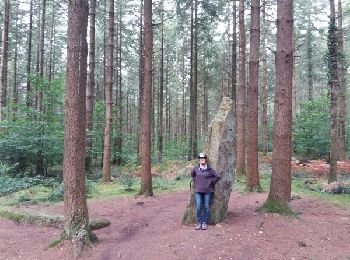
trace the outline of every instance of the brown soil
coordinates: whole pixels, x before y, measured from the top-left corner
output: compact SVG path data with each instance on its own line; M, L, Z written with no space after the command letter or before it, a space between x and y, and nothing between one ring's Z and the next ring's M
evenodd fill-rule
M315 198L305 197L292 201L291 206L300 214L296 219L275 214L266 214L254 211L266 200L267 193L258 193L244 194L235 189L231 195L228 215L225 221L204 231L196 231L193 226L184 226L180 224L187 202L187 192L161 194L150 198L139 197L114 199L101 201L88 201L91 218L103 218L111 220L111 226L95 232L99 240L93 247L85 250L82 259L99 259L103 260L112 259L205 259L296 259L350 259L349 239L350 235L350 212ZM23 223L19 224L0 218L0 259L72 259L72 253L69 242L65 242L57 247L44 251L48 243L57 238L62 230L55 228L39 227ZM49 213L62 213L62 204L53 206L42 206L30 209Z

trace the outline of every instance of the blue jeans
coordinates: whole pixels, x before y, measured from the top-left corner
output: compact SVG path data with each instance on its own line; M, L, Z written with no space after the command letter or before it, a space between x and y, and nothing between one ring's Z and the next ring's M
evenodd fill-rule
M196 192L195 195L195 200L197 216L197 223L201 223L205 222L208 223L209 216L210 210L210 202L212 193L208 193ZM202 207L204 203L204 215L203 217L202 211Z

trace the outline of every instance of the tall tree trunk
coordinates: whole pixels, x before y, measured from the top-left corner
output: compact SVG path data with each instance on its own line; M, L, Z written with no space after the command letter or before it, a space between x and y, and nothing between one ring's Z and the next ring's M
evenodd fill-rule
M103 79L101 84L99 85L97 85L96 94L96 100L99 101L104 100L105 102L105 92L104 88L106 80L106 73L107 49L107 33L106 31L108 27L107 24L107 0L104 0L103 17ZM103 164L103 158L102 160L102 166ZM97 87L100 86L101 88Z
M237 80L237 31L237 27L236 22L237 18L236 9L237 9L236 4L237 0L233 0L232 22L232 27L233 32L232 37L232 57L231 61L232 65L232 79L231 94L230 96L234 103L234 115L236 112L236 100Z
M5 119L5 107L7 107L7 88L8 66L8 54L9 32L9 20L10 6L10 2L9 0L5 0L4 3L4 18L3 39L2 51L1 68L0 93L0 121L6 120Z
M185 66L185 55L183 55L182 60L182 94L181 119L181 138L186 138L187 136L187 131L186 117L187 119L186 112L186 85Z
M309 13L308 21L307 36L306 34L307 40L306 38L307 47L306 45L307 51L307 58L308 64L307 62L308 80L308 100L311 101L313 100L313 63L312 58L313 54L312 41L311 14Z
M189 134L189 140L188 159L189 161L193 159L192 151L193 143L194 117L194 102L195 104L194 97L193 74L194 65L193 67L194 53L194 47L193 49L194 41L194 12L193 1L195 0L191 0L191 20L190 31L191 29L190 38L190 94L189 92L190 96L189 120L188 124L189 130L188 128Z
M53 66L54 54L55 52L53 47L55 39L55 27L56 19L55 21L56 15L55 17L55 12L52 12L51 27L50 37L49 56L49 60L48 77L50 83L54 78L54 64ZM54 11L55 5L55 1L53 0L52 3L52 8Z
M194 43L193 50L194 54L193 65L193 86L194 102L194 106L193 113L194 111L193 120L193 140L192 145L193 143L192 152L192 158L196 158L198 154L198 0L194 0L195 3L194 8Z
M32 94L30 78L31 76L31 70L32 50L32 40L33 20L33 0L30 0L29 28L28 33L29 33L28 38L27 60L26 70L27 76L26 97L26 106L28 107L32 106Z
M236 171L237 175L245 175L246 171L245 166L245 117L246 95L246 83L245 76L246 78L245 67L245 63L246 59L245 55L246 41L245 34L244 11L244 0L239 0L239 79L237 93L237 98L236 102L237 106L237 149L236 153L237 157L236 166Z
M165 73L166 77L165 79L166 97L165 103L166 109L166 127L165 131L166 135L166 140L169 141L172 135L173 137L174 135L174 130L172 133L171 128L171 126L174 125L173 123L171 112L171 104L172 102L171 95L172 97L171 92L169 86L169 72L168 68L169 60L169 55L167 58L167 65Z
M342 0L338 0L338 32L339 56L339 96L338 94L339 99L338 128L338 160L346 160L346 135L345 131L346 111L346 95L347 97L346 89L345 74L346 70L345 69L344 45L343 26L342 28L343 21Z
M107 51L106 71L105 94L105 119L104 142L103 170L103 182L107 182L111 181L111 150L112 128L112 113L113 103L112 99L113 79L113 63L114 31L114 0L109 0L109 31Z
M335 19L335 7L334 0L330 0L330 20L328 34L328 85L330 90L331 100L330 106L331 122L330 137L331 141L330 146L330 171L328 175L328 183L330 183L337 180L337 148L338 144L337 139L337 93L339 84L338 77L338 54L337 50L338 46L337 37L337 29Z
M122 136L123 130L123 107L122 102L123 98L122 85L122 72L121 74L122 68L122 35L121 31L122 27L122 1L120 1L119 4L119 25L117 29L117 31L119 27L119 34L117 33L117 39L118 37L117 46L117 54L118 52L117 59L118 75L117 79L116 96L117 123L116 131L117 129L116 140L116 152L117 154L115 159L117 165L121 165L122 161L122 150L123 140Z
M144 48L143 50L144 44L144 39L143 34L144 36L143 23L143 10L144 6L143 4L143 0L140 0L140 22L139 43L139 98L138 115L138 122L141 122L141 113L142 108L141 106L143 98L143 92L144 72ZM139 123L137 126L137 139L136 137L137 143L137 153L140 158L140 153L141 133L141 127Z
M96 10L96 0L90 0L91 5L90 6L90 12L89 14L90 18L89 41L89 53L88 58L89 56L88 76L86 102L86 127L87 131L86 136L86 148L85 163L86 171L90 169L92 162L92 142L93 138L92 134L93 126L93 119L94 97L95 73L95 38Z
M292 148L292 134L291 130L292 122L292 87L293 65L293 0L277 0L277 48L275 60L276 74L276 84L274 108L274 131L273 142L272 165L272 173L270 189L268 197L268 201L276 203L282 206L288 206L291 194L291 170Z
M72 241L74 255L77 257L81 255L84 244L89 244L93 236L89 228L89 220L85 189L85 148L84 150L86 120L85 99L87 60L88 49L86 39L87 35L88 15L88 1L70 1L68 9L67 64L65 108L65 126L64 149L63 171L64 183L64 204L65 218L64 233L67 239Z
M164 5L164 1L162 0L161 3L161 36L160 63L159 67L160 65L159 71L160 75L159 82L159 95L158 100L159 104L158 111L158 144L158 161L162 163L163 155L163 139L164 125L163 123L164 97L163 93L164 89Z
M44 47L45 41L45 22L46 4L46 0L42 0L42 12L41 16L40 35L40 42L39 61L39 74L42 79L44 75L44 55L45 45ZM39 90L38 103L38 109L41 113L43 110L43 91L41 90Z
M41 20L40 27L39 48L38 46L39 54L39 68L38 66L39 71L38 72L41 79L43 79L44 73L44 49L45 38L44 40L45 34L45 22L46 4L46 0L42 0ZM42 151L43 143L42 137L44 134L44 128L42 120L42 118L40 118L39 121L40 140L38 142L38 150L36 160L36 174L39 175L43 175L44 173L44 159ZM43 93L44 89L40 88L38 89L37 100L37 109L39 112L39 117L41 117L44 110L43 103ZM43 86L45 86L44 83Z
M190 87L190 107L189 130L190 134L189 143L189 149L188 160L192 160L192 159L196 158L197 154L197 97L197 56L198 58L197 51L197 34L198 36L197 27L197 0L192 0L191 7L191 64Z
M268 135L267 130L267 51L266 49L268 36L267 34L266 13L266 0L263 0L263 8L262 12L263 26L263 44L262 49L263 53L262 58L262 86L261 84L262 91L261 96L262 94L261 100L262 98L262 123L261 121L262 129L262 150L263 156L266 156L267 154Z
M15 8L16 8L15 13L15 51L13 65L13 92L12 97L13 103L13 107L12 111L13 115L13 119L15 119L16 118L18 102L18 86L17 73L18 67L17 63L18 55L18 16L19 3L17 2L16 1Z
M296 112L297 104L297 93L296 76L296 68L295 63L296 59L294 55L293 56L293 67L292 84L292 104L293 118ZM293 31L293 49L295 49L295 34Z
M204 72L204 80L205 78L203 85L203 100L202 117L203 121L202 119L203 132L204 136L206 136L208 131L209 119L209 111L208 104L209 92L208 88L209 77L207 69L207 68L205 65ZM206 64L206 59L204 56L204 64Z
M143 94L141 105L142 112L141 113L141 173L141 187L140 194L147 196L152 196L153 194L152 186L151 163L151 136L152 128L151 130L152 122L152 57L153 41L152 18L152 0L144 0L144 51L145 55L144 62L144 71Z
M247 121L248 125L247 130L248 130L247 137L247 161L249 162L247 165L247 188L251 191L257 190L260 185L259 179L258 160L258 90L259 68L259 59L260 37L260 0L252 0L251 5L251 14L250 37L250 49L249 72L249 78L247 102L248 104L248 114Z

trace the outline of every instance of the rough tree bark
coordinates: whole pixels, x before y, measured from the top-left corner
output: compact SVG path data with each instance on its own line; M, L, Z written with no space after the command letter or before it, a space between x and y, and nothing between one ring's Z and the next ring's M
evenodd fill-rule
M85 164L86 170L90 169L92 162L92 142L93 118L94 96L95 74L95 34L96 12L96 0L90 0L90 8L89 15L90 19L89 40L89 54L88 79L86 93L87 91L86 100L86 127L87 131L86 136L86 147Z
M76 257L80 256L84 245L90 243L92 238L94 237L89 228L89 220L85 189L85 140L86 114L85 95L87 72L87 59L88 49L86 39L87 35L88 15L88 0L83 1L69 1L68 13L67 52L66 89L65 104L65 125L64 148L63 173L64 181L64 208L65 216L64 237L72 242L74 255Z
M327 41L328 49L328 86L330 90L330 112L331 116L330 141L330 170L328 176L328 183L330 183L337 180L337 154L338 150L337 148L338 144L337 139L337 93L339 84L338 77L338 54L337 47L338 49L337 34L337 29L335 21L335 5L334 0L330 0L330 20L328 34L328 43Z
M144 44L144 40L143 33L144 35L143 24L143 8L144 8L143 4L143 0L140 0L140 13L139 44L139 94L139 98L138 115L138 122L141 122L141 113L142 105L141 107L143 96L143 91L144 71L144 48L143 50ZM141 126L137 124L137 136L136 140L137 146L137 152L140 158L140 153L141 133Z
M105 118L104 141L104 145L103 168L103 182L111 182L111 150L112 128L112 120L113 116L112 115L113 103L112 99L113 77L113 53L114 41L113 43L114 37L114 0L109 0L109 31L107 51L106 71L105 94Z
M232 65L232 79L231 94L230 96L234 103L234 114L236 110L236 100L237 80L237 31L236 33L237 27L236 22L237 18L236 11L237 7L236 4L237 0L233 0L232 21L233 30L232 39L232 57L231 61Z
M153 42L152 19L152 0L145 0L144 3L144 49L145 56L144 61L144 73L143 92L143 96L141 104L141 147L141 187L140 194L147 196L152 196L153 194L152 186L151 163L151 136L152 128L151 130L152 122L152 56Z
M245 35L244 12L244 0L240 0L239 3L239 75L236 105L237 103L237 113L236 111L237 119L237 141L236 154L237 158L236 171L237 175L245 175L246 171L245 167L245 117L246 95L246 89L245 85L246 83L245 76L246 78L245 67L245 63L246 59L245 55L246 41Z
M250 49L249 72L249 79L247 101L248 106L247 125L247 188L251 191L258 190L260 186L258 163L258 89L259 67L259 59L260 37L260 0L252 0L251 5L251 14L250 37Z
M33 20L33 0L30 0L29 28L28 31L29 35L28 36L28 41L27 60L26 70L27 76L26 74L27 79L26 94L26 106L28 107L32 106L32 95L30 79L31 74L31 70L32 50L32 40Z
M10 2L9 0L5 0L4 3L4 21L3 34L2 51L1 68L0 93L0 121L1 121L5 120L5 109L7 105L7 88L8 66L8 54L9 32L9 22L10 16L9 18L10 8Z
M346 102L347 92L345 78L346 69L345 68L344 46L343 25L343 17L342 4L342 0L338 0L338 29L339 63L339 92L338 96L339 98L338 103L339 101L338 124L338 160L346 160L346 139L345 124L347 113Z
M163 93L164 89L164 8L164 4L162 0L161 2L161 40L160 38L161 44L160 50L159 79L159 86L158 105L159 103L158 110L158 144L157 142L158 148L158 162L162 162L163 156L163 138L164 126L163 119L164 101L164 97Z
M193 52L193 56L194 54L193 61L193 93L194 97L193 98L194 102L193 117L193 130L192 151L192 158L196 158L198 154L198 0L194 0L194 31Z
M19 4L18 1L15 5L15 19L14 17L15 23L15 50L13 64L13 87L12 96L13 104L12 113L13 119L15 119L17 114L18 96L18 81L17 77L18 63L18 37L19 32L18 23L18 14Z
M274 131L273 142L272 165L272 173L270 189L267 201L283 206L287 206L290 199L291 191L291 170L292 148L292 134L291 130L292 122L292 87L293 65L293 0L277 0L277 48L275 60L276 74L276 84L274 110Z
M267 147L268 142L267 123L267 52L266 48L267 44L267 38L268 38L267 34L266 13L266 0L264 0L263 3L262 18L263 22L263 35L262 52L263 50L262 59L262 81L261 85L262 91L261 90L262 109L262 113L261 117L262 119L261 126L262 124L262 152L264 157L265 155L266 157L268 148Z
M312 58L313 54L312 41L312 34L311 13L309 9L308 20L308 25L306 39L307 57L307 61L308 83L308 100L311 101L313 100L313 63Z
M40 31L40 35L39 52L39 75L42 79L44 75L44 63L45 37L45 24L46 4L46 0L42 0L42 5ZM39 89L38 93L37 102L37 108L39 112L43 112L43 90ZM37 168L43 167L44 166L37 165ZM37 171L41 172L43 170L39 169Z
M55 26L56 20L55 12L52 12L51 25L50 37L49 52L49 59L48 63L49 63L46 74L48 74L48 77L50 83L54 78L55 74L55 68L53 60L54 60L55 56L54 42L55 38ZM52 7L50 8L54 9L55 7L55 0L52 0L51 5L52 3ZM54 109L50 108L51 111L54 111L52 110Z
M116 153L115 160L116 165L122 165L123 139L123 106L122 102L123 98L122 83L122 72L121 74L122 68L122 32L121 34L122 26L122 12L123 6L121 1L117 4L119 4L119 14L117 30L117 39L118 37L117 44L117 64L118 70L116 84L117 82L116 91L116 108L117 112L116 119L117 121L115 146L116 146Z
M190 85L190 107L189 130L189 147L188 160L191 160L197 157L197 152L197 95L197 47L197 0L192 0L191 3L191 59L190 57L191 62Z

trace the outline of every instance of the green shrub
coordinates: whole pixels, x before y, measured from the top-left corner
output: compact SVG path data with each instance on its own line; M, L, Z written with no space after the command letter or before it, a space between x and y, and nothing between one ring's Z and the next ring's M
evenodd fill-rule
M293 145L294 151L296 155L306 159L315 159L322 158L326 157L329 151L330 143L330 138L329 131L330 127L329 104L327 97L324 96L316 100L305 102L302 106L302 112L297 115L293 129Z
M32 187L32 186L39 185L46 183L53 183L57 182L57 179L53 178L46 178L46 179L41 176L29 177L12 177L5 175L1 176L0 177L0 196L8 195L15 192Z
M64 197L64 187L62 182L61 184L60 184L53 188L49 194L47 200L53 202L62 201Z
M132 187L134 183L134 179L129 175L127 174L123 174L118 178L118 182L123 186L125 190L130 191L132 190Z
M29 175L45 175L50 167L62 164L63 156L63 145L64 127L62 123L63 117L62 113L55 113L54 108L62 105L64 81L63 77L51 82L33 76L32 82L33 86L43 91L43 100L44 112L39 112L33 108L29 108L24 105L17 105L17 116L8 115L8 120L1 121L0 126L0 163L7 166L5 173L15 176L20 174ZM43 167L36 168L38 161L42 161Z

